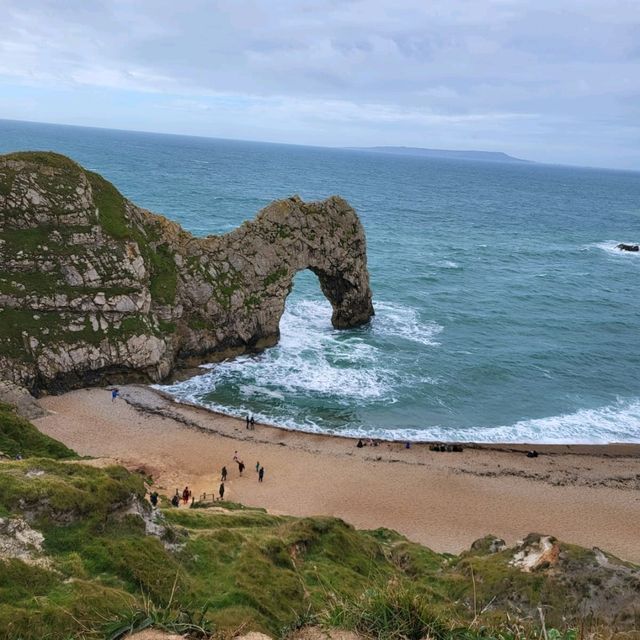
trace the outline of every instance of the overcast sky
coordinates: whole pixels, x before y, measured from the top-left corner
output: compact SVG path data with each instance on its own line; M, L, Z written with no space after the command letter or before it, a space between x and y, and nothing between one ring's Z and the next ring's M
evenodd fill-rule
M0 0L0 117L5 118L280 142L337 146L403 145L457 149L497 150L540 161L640 169L640 0L447 0Z

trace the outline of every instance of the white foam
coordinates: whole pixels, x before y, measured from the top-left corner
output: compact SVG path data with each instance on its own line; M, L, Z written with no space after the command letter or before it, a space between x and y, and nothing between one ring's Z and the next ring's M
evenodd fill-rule
M577 412L542 418L519 421L511 425L489 427L457 428L434 426L417 429L407 429L403 428L379 430L374 433L366 428L350 429L340 433L357 437L370 437L406 441L433 441L495 443L574 444L640 443L640 399L633 399L594 409L584 409Z
M634 257L638 258L640 255L638 252L623 251L617 248L617 245L621 243L621 241L609 240L604 242L588 244L583 247L583 250L598 249L603 251L610 255L618 257ZM639 244L636 242L625 242L625 244Z
M434 323L421 323L413 309L390 303L376 303L376 318L369 328L349 332L334 330L331 325L331 305L324 299L288 303L280 323L281 337L277 346L258 355L242 356L226 362L203 366L204 373L189 380L161 388L181 399L202 404L235 416L251 406L254 413L257 404L271 403L274 416L260 415L260 419L267 423L275 421L281 426L300 428L300 415L309 413L295 403L309 401L321 404L324 397L336 411L342 406L346 412L359 403L373 404L377 403L394 404L402 388L414 384L437 384L437 380L423 375L414 380L405 372L394 366L393 358L383 352L379 342L385 344L390 336L431 347L436 344L432 338L443 329ZM233 408L216 404L216 391L232 396ZM321 431L322 427L304 417L304 428Z
M257 420L261 423L296 431L336 435L358 438L373 438L390 441L427 442L462 442L485 443L539 444L591 444L640 443L640 400L625 405L605 407L593 410L582 410L575 413L533 420L521 421L509 426L469 428L461 429L436 426L421 428L373 429L365 427L340 429L327 428L308 419L301 423L286 417L274 421L271 416L253 412ZM184 398L218 412L237 417L244 417L247 411L244 407L233 410L212 402L200 402Z
M376 344L381 341L386 345L391 337L431 348L438 344L434 339L443 329L434 322L422 322L414 309L390 302L376 302L376 315L369 329L351 332L335 331L330 324L331 308L326 300L303 300L288 305L281 322L281 339L279 345L256 356L242 356L227 362L206 366L203 374L180 383L162 388L180 399L203 405L220 412L240 417L250 410L260 422L297 430L393 440L424 441L566 443L640 442L640 399L620 401L612 405L541 418L521 420L509 425L462 428L435 425L416 428L372 428L367 426L330 429L323 417L304 405L306 400L315 401L316 406L323 406L323 397L330 401L326 406L331 413L344 408L345 416L357 404L396 404L407 388L420 384L438 384L438 378L423 375L412 377L401 367L395 366L387 349L383 354ZM233 407L224 406L216 398L216 388L224 388L233 398ZM262 413L256 412L256 404L262 404Z
M372 321L372 326L374 334L384 337L398 337L427 346L436 346L440 343L433 339L443 330L442 326L434 322L420 322L417 313L414 309L393 303L377 302L375 306L376 315Z

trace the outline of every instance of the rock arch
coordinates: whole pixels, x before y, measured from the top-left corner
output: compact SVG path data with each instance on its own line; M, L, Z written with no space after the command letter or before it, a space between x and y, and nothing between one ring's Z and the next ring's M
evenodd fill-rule
M0 327L0 377L24 384L35 391L60 389L129 378L162 380L177 366L214 360L273 345L279 338L279 322L296 273L307 268L315 273L333 309L332 326L346 329L366 323L373 315L364 230L353 208L337 195L320 202L305 203L297 196L271 203L256 216L228 234L197 239L177 224L135 206L99 175L87 171L69 159L54 153L29 152L0 156Z
M295 197L274 202L261 211L254 220L246 222L237 229L223 236L206 238L190 248L199 253L198 260L208 274L223 268L224 280L230 283L228 304L221 306L217 289L207 296L192 299L193 309L204 309L203 321L208 320L230 329L220 342L227 345L254 347L275 344L279 335L279 322L296 273L308 269L317 275L323 293L332 306L332 325L337 328L355 327L367 322L374 313L366 260L366 242L363 228L354 210L341 198L334 196L321 202L306 203ZM189 291L199 291L198 287L185 287Z

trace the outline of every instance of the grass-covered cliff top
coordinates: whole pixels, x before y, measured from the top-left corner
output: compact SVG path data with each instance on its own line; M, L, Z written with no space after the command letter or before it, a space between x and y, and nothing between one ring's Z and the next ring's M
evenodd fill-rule
M118 638L127 630L151 625L190 633L192 637L232 637L237 630L260 630L275 638L287 636L294 628L307 624L355 629L368 638L539 638L543 611L548 638L575 638L580 630L608 632L638 628L637 595L640 591L639 569L600 552L546 540L534 535L518 550L504 548L489 537L461 556L435 553L389 530L359 531L337 519L327 517L297 518L271 515L262 510L226 503L176 509L164 506L154 513L144 497L150 480L119 467L100 468L80 459L4 406L0 406L0 448L6 455L0 462L0 639ZM518 560L526 549L535 552L528 556L529 571ZM533 562L536 548L548 554Z
M175 263L162 247L147 246L158 239L158 234L151 224L146 229L132 223L127 214L126 200L114 185L100 175L85 169L70 158L54 152L38 151L23 151L0 156L0 195L9 195L17 176L26 177L51 197L50 212L60 214L62 219L68 212L67 206L78 196L77 189L82 189L84 180L90 186L93 202L97 210L97 218L84 224L57 223L54 215L48 224L26 229L24 225L24 216L29 214L28 206L17 209L7 207L7 219L0 227L0 240L4 240L6 251L26 251L52 247L57 252L78 252L78 246L67 242L73 234L90 233L92 224L99 223L103 231L114 240L137 242L150 269L150 289L154 298L163 303L170 303L174 301L176 284ZM51 273L51 287L47 286L47 279L40 271L35 278L23 283L29 291L37 290L42 293L82 293L77 287L68 290L61 286L60 278ZM170 224L163 217L149 215L146 220L155 224ZM50 235L55 230L60 236L60 242L56 243ZM129 293L129 289L120 287L110 293ZM17 163L25 163L19 170L14 168ZM11 278L15 282L16 274ZM11 293L16 293L15 286Z

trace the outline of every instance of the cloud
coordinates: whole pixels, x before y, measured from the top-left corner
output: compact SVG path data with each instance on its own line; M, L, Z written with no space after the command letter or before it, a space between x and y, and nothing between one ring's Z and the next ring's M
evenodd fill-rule
M408 143L408 128L413 127L414 144L425 144L434 139L455 142L469 134L493 147L526 155L528 149L538 153L543 135L555 150L550 160L567 161L585 159L576 131L600 132L599 147L612 157L616 154L606 138L612 128L602 125L602 117L622 128L639 124L635 96L640 95L639 12L636 0L563 0L461 0L457 2L413 0L186 0L181 3L153 0L29 0L0 0L0 79L16 87L39 87L42 93L63 90L80 100L91 91L112 91L124 100L125 93L157 94L158 125L182 132L186 125L170 115L192 111L203 135L226 135L244 127L262 137L285 135L284 141L317 143L316 127L322 127L323 139L344 140L347 124L357 129L358 143ZM261 135L259 124L245 119L260 116L266 125ZM220 108L226 120L211 113ZM296 133L287 135L288 123Z

